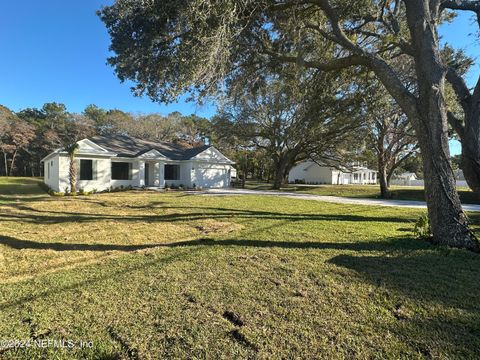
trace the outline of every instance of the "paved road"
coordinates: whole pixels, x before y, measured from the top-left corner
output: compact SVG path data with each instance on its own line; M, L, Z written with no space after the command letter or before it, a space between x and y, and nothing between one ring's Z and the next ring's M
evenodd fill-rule
M375 199L359 198L352 198L333 196L325 196L309 194L303 194L292 192L288 192L268 190L229 189L209 189L200 194L204 196L226 196L249 195L263 195L276 196L299 199L319 201L344 204L369 205L374 206L406 207L409 208L426 208L426 203L422 201L396 200ZM480 205L468 204L464 204L462 208L466 211L480 211Z

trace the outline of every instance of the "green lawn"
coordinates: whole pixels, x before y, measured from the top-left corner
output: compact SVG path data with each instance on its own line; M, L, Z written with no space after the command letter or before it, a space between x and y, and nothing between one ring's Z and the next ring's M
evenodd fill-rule
M37 185L41 182L41 178L30 178L8 177L0 177L0 204L5 203L9 203L13 201L32 201L44 199L49 196Z
M282 187L281 191L293 191L318 195L334 196L358 198L380 198L380 192L379 185L320 185L310 186L289 184ZM424 191L422 187L391 186L392 199L403 200L425 201ZM458 189L462 203L469 204L480 204L480 198L468 188L464 187ZM246 188L260 190L272 190L271 184L257 181L250 181L246 183Z
M93 347L57 350L36 348L0 350L0 359L71 359L249 358L480 358L480 256L466 251L434 247L411 237L412 223L421 212L415 209L355 206L264 196L206 197L181 193L127 192L78 197L44 197L33 182L20 188L27 193L16 196L11 185L0 184L0 191L9 190L0 206L0 339L68 339L93 341Z

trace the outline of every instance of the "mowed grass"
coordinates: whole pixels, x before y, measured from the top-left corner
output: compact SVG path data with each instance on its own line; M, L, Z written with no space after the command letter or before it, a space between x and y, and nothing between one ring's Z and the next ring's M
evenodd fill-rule
M432 246L411 236L412 223L421 212L414 209L353 206L265 196L219 197L192 195L180 192L159 193L138 191L71 198L40 197L26 200L15 198L0 205L0 339L67 339L93 341L93 347L68 349L36 348L0 350L0 357L9 359L226 358L480 358L480 256L466 251Z
M10 203L14 201L31 201L35 200L44 199L49 196L38 186L41 182L41 178L33 178L11 177L0 177L0 204L5 203Z
M286 184L280 189L283 191L292 191L317 195L346 197L357 198L380 198L380 192L379 185L312 185L290 184ZM425 196L423 187L398 186L390 186L391 199L402 200L425 201ZM458 192L462 203L467 204L480 204L480 197L476 194L466 187L459 187ZM272 190L272 185L268 183L255 181L251 181L246 183L246 188L260 190Z

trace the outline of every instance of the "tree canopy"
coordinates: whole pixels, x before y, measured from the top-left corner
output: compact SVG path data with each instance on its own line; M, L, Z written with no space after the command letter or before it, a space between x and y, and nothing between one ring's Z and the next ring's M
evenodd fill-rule
M226 0L221 2L200 0L181 1L175 0L154 0L147 2L117 0L114 4L103 8L99 13L109 32L112 41L111 49L115 54L108 60L121 80L131 80L135 83L134 92L138 95L146 94L156 101L172 101L182 93L189 92L198 98L219 92L234 93L242 87L253 88L264 80L264 76L289 64L313 71L339 71L346 68L361 69L373 72L412 123L422 152L429 216L435 242L480 251L480 245L468 229L468 219L462 211L449 158L447 118L452 118L445 99L445 78L451 83L460 100L467 98L470 105L474 104L480 89L472 94L463 86L461 74L450 56L440 48L437 25L452 15L447 11L465 10L480 13L480 1L452 0L312 0L301 1L287 0ZM467 151L465 158L471 158L471 174L480 173L480 120L465 116L465 132L471 134L468 141L464 135L462 152L467 142L479 152ZM411 90L394 63L401 56L411 57L415 74L415 86Z

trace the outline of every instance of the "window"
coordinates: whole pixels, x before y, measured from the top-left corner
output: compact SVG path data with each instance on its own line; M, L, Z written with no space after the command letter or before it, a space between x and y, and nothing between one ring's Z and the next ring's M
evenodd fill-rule
M166 180L179 180L180 178L180 166L178 165L173 165L167 164L169 165L165 165L165 169L164 178Z
M50 179L50 162L48 162L47 165L47 178Z
M126 162L112 162L111 171L111 176L112 180L131 180L131 171L132 163Z
M80 162L80 175L79 180L93 180L94 178L93 160L89 160L81 159Z

